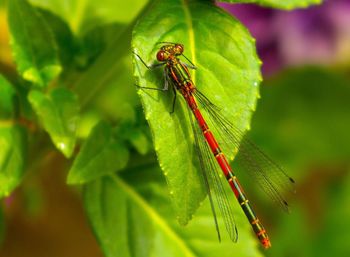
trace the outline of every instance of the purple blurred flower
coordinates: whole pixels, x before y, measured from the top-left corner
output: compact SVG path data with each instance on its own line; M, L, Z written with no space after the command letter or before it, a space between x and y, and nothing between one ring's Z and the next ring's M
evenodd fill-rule
M326 0L323 5L310 7L307 9L302 9L291 11L284 11L265 8L254 5L242 4L217 4L230 12L245 25L246 25L256 39L258 52L260 57L263 61L263 73L270 74L286 66L308 64L322 64L326 65L344 63L349 63L350 59L350 0Z

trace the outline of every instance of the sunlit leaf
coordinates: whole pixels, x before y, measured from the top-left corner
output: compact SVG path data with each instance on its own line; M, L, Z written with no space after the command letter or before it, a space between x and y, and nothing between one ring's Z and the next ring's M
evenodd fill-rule
M125 171L127 178L118 176L106 177L84 186L84 205L93 230L106 257L147 256L160 256L177 257L207 257L216 256L229 257L233 254L241 257L250 256L261 256L258 249L258 243L250 229L250 226L237 204L236 221L239 227L239 240L237 244L233 243L228 237L223 237L222 243L218 241L211 210L208 201L200 208L191 224L185 228L179 225L175 220L173 211L167 195L164 180L155 179L154 175L159 174L159 168L151 168L147 169L141 168L136 171ZM223 225L221 217L218 222Z
M52 33L42 17L37 10L33 7L25 0L12 0L8 2L8 18L11 35L11 40L14 57L18 67L19 72L23 78L34 83L39 86L43 87L60 73L61 67L58 59L56 46Z
M79 184L88 182L104 175L113 173L126 167L129 156L128 150L122 142L118 142L114 137L112 133L112 129L107 123L102 122L96 125L83 145L78 155L74 161L73 165L69 172L68 179L68 183L73 184Z
M67 21L74 32L86 31L96 26L108 23L117 22L126 23L131 21L138 13L146 3L146 0L131 0L127 1L117 0L106 0L96 1L92 0L74 1L50 0L29 0L34 4L47 9L57 14L66 21Z
M219 0L219 2L238 3L250 3L257 4L268 7L284 9L290 10L296 8L305 8L311 5L318 4L322 3L322 0Z
M56 88L48 96L37 90L32 90L29 94L28 98L35 112L39 118L44 128L49 134L57 149L61 151L66 157L70 157L72 155L75 145L77 124L79 112L79 105L76 96L69 90L62 88Z
M192 1L171 0L167 1L157 1L138 23L134 30L132 47L148 64L154 63L156 53L160 46L158 42L176 42L184 44L185 50L184 54L197 66L197 70L191 72L193 80L199 90L204 94L215 104L222 108L222 111L231 122L242 131L248 130L251 114L254 109L258 95L258 85L261 80L259 59L256 54L254 40L246 29L236 20L209 1ZM170 113L172 106L173 92L162 92L140 89L139 93L144 107L145 113L153 134L155 147L161 167L167 179L177 215L180 223L186 224L206 195L206 191L200 177L197 153L193 146L194 142L185 102L179 94L174 115ZM135 74L137 82L141 87L161 88L165 85L161 69L149 71L143 65L139 59L135 57ZM210 127L215 125L208 121ZM181 60L186 63L186 58Z

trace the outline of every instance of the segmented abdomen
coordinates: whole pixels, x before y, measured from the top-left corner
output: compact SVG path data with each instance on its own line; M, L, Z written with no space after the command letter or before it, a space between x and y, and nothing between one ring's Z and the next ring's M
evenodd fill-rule
M183 94L197 121L212 152L226 178L240 205L243 211L251 224L254 231L262 244L265 248L269 248L271 246L269 238L262 224L257 217L246 196L237 178L231 168L226 158L214 136L210 130L201 113L198 107L195 99L191 93L187 94Z

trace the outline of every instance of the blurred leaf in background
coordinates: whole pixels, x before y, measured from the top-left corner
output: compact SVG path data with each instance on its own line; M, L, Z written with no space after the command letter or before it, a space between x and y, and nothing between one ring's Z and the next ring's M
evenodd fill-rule
M281 215L274 212L265 212L265 216L275 217L276 223L272 235L274 246L266 255L271 256L347 256L349 249L346 231L350 230L350 223L346 217L349 210L348 199L348 180L350 172L350 139L349 135L350 127L349 117L350 109L350 78L340 72L330 71L324 68L311 67L302 69L285 71L275 78L271 78L263 83L261 100L252 122L253 130L248 134L270 154L280 160L285 168L297 180L297 189L291 215Z
M121 176L106 177L84 186L84 200L90 222L105 254L109 257L116 256L189 256L232 256L233 252L239 256L262 256L257 249L258 242L252 237L249 228L249 224L245 222L246 218L240 211L238 204L235 204L236 221L240 224L239 241L236 245L225 234L221 243L218 242L209 201L205 201L196 214L194 220L185 228L179 225L175 219L175 214L172 210L168 192L164 179L160 174L160 169L151 165L141 168L126 170L120 173ZM223 220L219 219L220 224L223 225Z
M304 169L316 164L320 165L335 164L350 160L350 139L349 135L350 123L348 117L350 109L350 87L349 78L345 75L315 67L296 70L292 70L282 73L278 78L265 81L261 93L262 97L252 123L253 130L250 135L257 143L262 145L278 159L283 161L283 166L292 171L292 175L298 180L305 176Z
M82 33L100 25L114 22L121 23L126 23L131 22L147 2L146 0L135 0L123 1L107 0L95 1L91 0L83 1L72 1L50 0L30 0L30 2L47 10L49 10L58 15L67 22L74 33Z
M101 122L94 127L89 136L83 145L70 170L68 175L67 182L70 184L82 184L93 180L107 174L110 174L125 168L129 158L128 150L124 144L113 138L112 129L109 125L104 122Z
M33 108L45 130L49 133L51 138L57 149L61 151L67 158L71 157L74 149L76 137L76 132L79 115L79 108L76 95L70 91L64 88L57 88L52 90L48 96L37 90L31 90L28 96L29 100Z
M0 74L0 149L0 198L2 198L9 195L14 188L21 182L25 167L27 139L27 133L24 127L17 123L16 118L18 114L16 108L18 104L16 93L11 84Z
M319 4L323 1L321 0L287 0L283 1L277 0L221 0L218 2L237 3L252 3L268 7L271 7L276 8L289 10L297 8L304 8L309 6L310 5L315 4Z
M24 79L32 82L38 86L43 87L47 86L48 83L59 74L62 68L58 60L56 45L51 31L45 21L33 6L22 0L11 0L8 4L8 21L11 34L11 42L13 55L16 62L18 71Z

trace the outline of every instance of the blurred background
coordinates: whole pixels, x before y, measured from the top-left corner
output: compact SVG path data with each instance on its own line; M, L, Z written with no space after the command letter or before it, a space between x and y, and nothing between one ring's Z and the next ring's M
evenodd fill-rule
M310 7L305 10L280 11L249 5L238 5L220 4L247 26L256 40L259 55L263 62L264 81L261 87L261 97L252 121L252 129L249 134L254 141L277 160L282 162L282 165L297 182L297 193L292 201L292 210L290 215L274 212L275 208L267 209L260 206L259 211L265 214L264 220L271 223L273 247L263 254L270 256L349 256L350 252L349 239L350 222L348 218L350 214L350 134L350 0L329 0L318 6Z
M263 71L264 81L261 87L261 98L253 118L249 136L270 155L280 162L297 183L297 193L291 200L292 212L288 215L271 208L266 208L265 200L258 201L258 210L269 229L273 246L270 250L262 253L267 256L336 256L343 257L350 255L350 121L350 0L326 0L322 5L294 11L282 11L243 4L217 4L231 13L247 27L255 38L259 55L263 62ZM88 226L77 192L73 188L65 186L66 168L69 164L62 156L51 152L36 170L34 176L27 176L25 183L6 199L0 217L0 257L43 256L81 256L103 256ZM0 1L0 72L10 78L16 73L11 54L6 16L6 12ZM129 14L117 21L112 19L104 22L111 24L122 24L130 21L137 15L143 4L139 4L140 8L131 10ZM116 114L113 109L113 102L103 101L105 110L109 116L125 114L130 105L125 105L125 109ZM130 96L130 104L137 105L137 95L131 91L124 94ZM98 53L92 53L88 58L80 59L81 65L94 60ZM86 41L102 51L104 46L103 42ZM86 118L87 122L95 115L90 113ZM36 0L32 3L41 3L45 6L45 1ZM90 22L85 26L85 31L89 31ZM80 35L84 35L84 30L79 30ZM103 33L104 38L108 38L108 33ZM259 198L258 192L254 198ZM105 91L109 94L114 91Z

